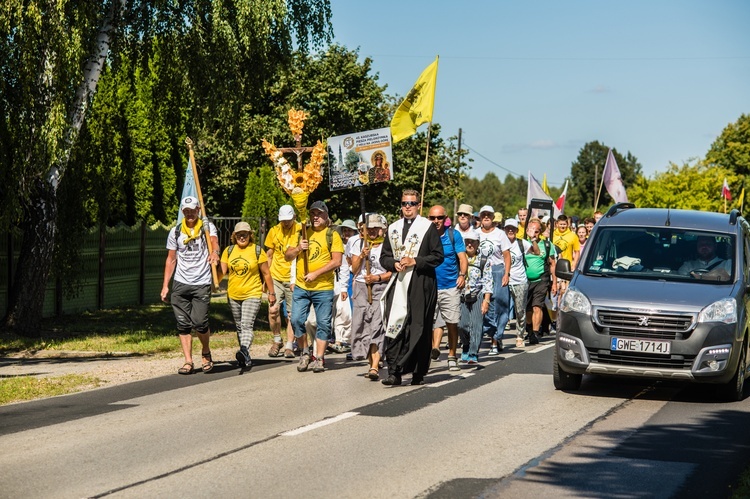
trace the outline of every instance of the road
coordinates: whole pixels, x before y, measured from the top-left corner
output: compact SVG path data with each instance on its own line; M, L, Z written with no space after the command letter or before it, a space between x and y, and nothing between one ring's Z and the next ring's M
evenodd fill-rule
M170 497L174 496L407 498L414 497L724 497L741 470L750 462L750 399L735 403L717 402L709 388L640 381L629 382L585 377L581 393L555 392L551 378L552 340L548 338L535 349L509 350L497 358L485 357L479 368L448 372L444 354L421 386L389 387L364 379L365 363L346 363L341 355L330 356L326 373L296 373L295 363L281 359L257 359L253 370L240 375L234 366L221 362L212 374L175 375L55 398L0 407L0 497Z

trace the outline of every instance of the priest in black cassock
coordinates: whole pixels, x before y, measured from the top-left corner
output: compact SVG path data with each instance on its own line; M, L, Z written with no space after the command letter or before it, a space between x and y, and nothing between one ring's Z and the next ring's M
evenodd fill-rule
M413 373L411 385L423 384L429 368L432 343L432 328L437 299L437 288L435 268L441 264L444 258L442 243L434 225L425 218L418 215L421 203L419 193L414 190L404 190L400 201L403 218L389 226L383 244L380 260L381 265L393 274L381 301L381 306L387 339L385 352L389 375L382 383L386 385L400 385L402 374Z

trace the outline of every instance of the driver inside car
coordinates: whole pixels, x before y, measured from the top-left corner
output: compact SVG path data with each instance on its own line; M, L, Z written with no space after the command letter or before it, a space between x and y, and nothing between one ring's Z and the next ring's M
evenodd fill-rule
M678 274L689 275L696 279L704 280L727 281L730 279L732 265L730 259L723 259L716 255L716 251L717 243L715 238L710 236L698 236L696 244L697 259L686 261L678 270Z

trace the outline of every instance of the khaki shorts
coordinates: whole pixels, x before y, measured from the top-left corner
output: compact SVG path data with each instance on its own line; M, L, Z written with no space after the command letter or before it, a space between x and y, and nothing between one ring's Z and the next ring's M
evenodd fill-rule
M276 294L276 303L279 307L283 300L286 304L286 308L287 318L291 318L292 302L292 292L290 283L286 282L286 283L278 281L273 278L273 283L274 291Z
M437 319L442 318L442 322L449 324L458 324L460 317L460 297L461 291L456 287L447 289L438 290L437 304L434 317L435 327L442 327L441 322Z

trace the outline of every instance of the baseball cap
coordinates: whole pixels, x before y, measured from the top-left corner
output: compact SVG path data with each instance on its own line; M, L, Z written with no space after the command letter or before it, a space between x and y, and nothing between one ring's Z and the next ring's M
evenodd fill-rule
M479 233L476 229L470 228L470 229L462 234L463 239L466 240L470 240L479 241L480 237Z
M386 226L383 222L381 216L378 214L368 214L367 224L368 228L386 228Z
M518 227L518 222L517 220L513 218L510 218L505 221L504 227L513 227L517 229Z
M315 210L319 210L324 212L328 215L328 209L325 203L324 202L319 200L320 201L316 201L310 206L310 211Z
M295 217L294 208L290 205L284 205L280 207L278 217L279 221L284 221L293 220Z
M188 196L188 197L183 198L181 202L181 210L183 210L187 208L190 209L194 209L198 207L199 203L197 198L192 196Z
M357 229L356 225L354 221L350 219L348 219L343 221L340 225L341 228L347 228L356 231Z
M486 212L493 213L494 215L495 211L494 208L492 206L488 205L485 205L481 207L479 211L479 214Z
M471 215L473 211L473 207L471 205L467 204L460 204L457 210L457 214L463 213L466 214Z
M236 224L234 228L234 233L241 232L251 232L251 228L249 224L247 222L241 221Z
M498 223L502 223L503 221L503 216L501 212L495 212L494 215L493 222Z

